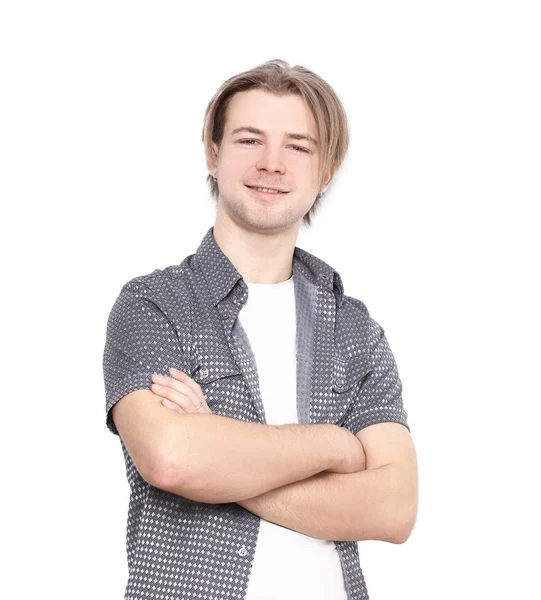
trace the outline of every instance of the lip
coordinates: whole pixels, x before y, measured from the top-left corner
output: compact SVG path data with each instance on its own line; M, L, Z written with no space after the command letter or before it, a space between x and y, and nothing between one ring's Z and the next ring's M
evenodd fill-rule
M258 190L257 190L253 187L246 185L246 186L252 193L258 197L261 197L266 199L277 198L283 195L285 195L289 192L279 190L279 188L270 187L267 189L275 189L282 193L277 194L270 192L262 192ZM260 186L263 187L265 186Z

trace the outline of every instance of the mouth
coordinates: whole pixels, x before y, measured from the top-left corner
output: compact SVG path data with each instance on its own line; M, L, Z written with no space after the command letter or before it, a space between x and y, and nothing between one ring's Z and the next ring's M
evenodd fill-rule
M280 188L266 187L260 187L250 186L246 185L246 187L256 194L263 197L275 197L289 193L286 191L278 189Z

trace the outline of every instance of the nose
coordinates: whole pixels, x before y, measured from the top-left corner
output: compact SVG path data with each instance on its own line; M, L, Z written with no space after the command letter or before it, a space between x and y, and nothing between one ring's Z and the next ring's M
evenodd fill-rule
M262 147L262 151L257 160L256 167L259 171L266 171L270 173L285 173L285 166L281 157L278 149L274 149L269 145Z

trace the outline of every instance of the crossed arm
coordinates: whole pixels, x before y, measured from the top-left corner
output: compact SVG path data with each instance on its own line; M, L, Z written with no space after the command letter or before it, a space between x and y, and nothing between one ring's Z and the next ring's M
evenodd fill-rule
M158 487L198 501L213 503L234 502L265 520L316 538L338 541L378 540L401 544L409 537L417 515L417 466L415 450L408 429L401 424L386 422L364 428L354 437L352 433L333 425L270 426L243 422L216 415L201 414L193 408L205 400L198 385L184 373L161 379L162 389L152 388L155 393L174 402L168 408L177 412L196 413L176 422L186 424L185 435L179 436L178 429L172 428L171 439L189 438L182 452L168 444L170 458L151 482ZM357 442L364 451L366 462L360 469L344 468L343 453L357 450ZM190 473L180 462L193 467L198 473ZM184 456L185 448L190 448L190 457ZM204 412L211 412L205 402Z
M406 542L413 528L417 512L417 467L415 450L409 432L403 425L396 423L379 423L361 430L357 435L365 450L367 461L367 469L348 474L323 472L303 480L271 490L253 498L238 502L244 508L266 520L293 530L316 538L338 541L378 540L396 543Z

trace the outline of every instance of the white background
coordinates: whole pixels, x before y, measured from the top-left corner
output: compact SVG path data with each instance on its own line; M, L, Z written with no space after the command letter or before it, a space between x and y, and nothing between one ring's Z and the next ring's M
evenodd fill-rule
M539 388L539 223L541 138L540 25L538 2L308 2L235 3L109 2L3 2L0 11L0 118L2 226L2 339L5 383L2 421L2 545L10 557L3 561L0 595L5 598L120 599L127 580L125 538L128 492L119 440L106 429L102 361L107 316L123 284L130 278L179 262L194 252L214 218L214 204L208 196L201 132L205 106L224 79L274 57L307 67L326 79L342 98L350 120L352 140L347 160L329 192L311 230L303 230L297 243L340 271L347 294L362 299L387 333L404 385L404 400L419 458L420 501L417 525L406 545L360 542L360 554L371 600L539 598L539 458L540 397Z

